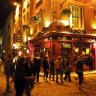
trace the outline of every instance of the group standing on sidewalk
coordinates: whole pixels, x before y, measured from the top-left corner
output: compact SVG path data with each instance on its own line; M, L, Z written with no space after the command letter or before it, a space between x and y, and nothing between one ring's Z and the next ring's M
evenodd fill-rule
M13 62L11 61L13 60L12 56L8 56L5 63L5 67L6 81L6 90L7 92L10 88L10 83L9 85L10 77L11 76L13 78L16 92L16 96L22 96L23 91L25 90L27 95L28 96L30 96L30 89L33 88L34 84L34 81L39 82L39 78L40 72L41 67L43 67L44 75L44 80L47 80L48 82L48 77L50 81L52 77L53 82L55 79L54 77L56 73L56 83L58 83L58 75L60 75L61 82L63 85L63 79L64 81L63 75L64 71L63 68L64 66L62 62L62 57L60 56L59 55L55 61L55 58L52 58L52 59L50 62L48 56L45 56L44 59L41 59L39 55L40 54L36 54L36 55L33 59L32 61L31 57L26 57L22 55L23 56L19 57L15 65L16 65L16 70L14 65L13 71L11 66Z
M29 56L23 56L22 54L22 56L18 58L16 65L16 70L14 67L12 71L12 66L11 66L13 62L12 61L12 57L10 56L8 56L5 62L5 66L6 82L6 90L7 92L10 88L9 80L10 76L13 78L16 92L16 96L22 96L23 91L25 90L27 95L28 96L30 96L30 90L33 89L34 85L35 82L39 83L40 82L39 77L40 79L40 72L43 67L44 76L43 77L44 81L48 81L48 79L49 77L49 80L56 81L56 83L59 83L59 76L60 78L61 84L63 84L65 79L66 81L71 82L72 82L71 75L71 66L72 68L71 62L71 58L69 55L65 60L65 58L60 56L54 57L50 60L51 59L47 56L46 56L42 59L41 60L40 54L36 54L33 59ZM79 81L79 87L80 89L83 82L84 78L83 80L83 64L82 60L81 55L77 57L76 64L76 74L78 75ZM56 80L55 78L56 75Z

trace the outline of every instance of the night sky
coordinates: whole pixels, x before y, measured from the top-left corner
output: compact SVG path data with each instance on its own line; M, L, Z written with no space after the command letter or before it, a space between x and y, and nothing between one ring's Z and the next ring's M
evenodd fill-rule
M13 8L11 4L10 2L9 4L9 0L0 0L0 28L4 26L6 18L7 18L9 14L12 10Z
M13 9L14 7L12 3L15 2L21 3L20 2L23 0L0 0L0 28L2 28L4 26L6 18L7 18L10 13Z

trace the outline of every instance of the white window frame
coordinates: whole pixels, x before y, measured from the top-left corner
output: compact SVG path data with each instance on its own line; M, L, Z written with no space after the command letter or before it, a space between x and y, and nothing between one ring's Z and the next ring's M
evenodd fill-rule
M73 30L74 29L79 30L77 29L81 30L79 29L84 29L84 8L80 6L74 5L70 5L70 8L72 13L70 17L70 28L71 26Z

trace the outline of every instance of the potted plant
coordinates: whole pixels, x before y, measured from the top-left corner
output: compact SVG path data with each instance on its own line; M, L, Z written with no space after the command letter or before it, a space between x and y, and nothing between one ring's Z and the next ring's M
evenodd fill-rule
M32 18L32 21L36 23L40 23L41 22L41 18L40 17L36 15L37 16L33 16Z

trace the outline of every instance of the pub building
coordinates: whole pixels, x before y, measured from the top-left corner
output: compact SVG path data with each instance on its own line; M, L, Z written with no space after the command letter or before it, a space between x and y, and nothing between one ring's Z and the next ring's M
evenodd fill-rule
M28 47L30 51L30 55L33 56L37 53L35 52L39 52L41 57L43 58L43 57L47 55L51 61L52 57L55 57L56 60L57 56L61 55L63 57L61 58L67 59L68 55L69 56L71 57L72 71L74 71L75 66L75 62L77 58L77 57L79 54L83 54L84 56L84 70L89 70L88 59L89 54L92 53L93 55L93 57L96 58L96 36L88 34L87 35L85 30L79 30L75 31L70 29L70 28L65 26L65 27L61 25L56 25L56 26L53 24L49 26L49 28L43 30L43 31L38 33L38 34L34 36L34 38L29 41L28 42ZM96 64L96 60L94 59L93 68L93 70L95 70Z

